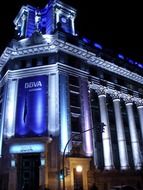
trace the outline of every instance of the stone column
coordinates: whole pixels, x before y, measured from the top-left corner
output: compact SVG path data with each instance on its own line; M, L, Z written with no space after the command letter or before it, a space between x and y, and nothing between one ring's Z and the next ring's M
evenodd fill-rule
M120 99L118 93L113 93L115 94L111 94L111 95L113 99L114 110L115 114L115 118L116 126L117 136L119 151L120 165L121 169L128 169L129 167L128 157L127 148L126 142L124 129L122 116L121 114L120 103Z
M141 167L141 161L140 152L139 141L138 139L136 126L133 110L133 103L131 98L129 97L128 99L128 97L125 99L127 112L128 118L129 128L131 140L131 148L132 146L133 157L134 165L136 169L140 169Z
M100 110L101 123L102 122L106 125L105 128L105 132L102 133L103 148L104 160L104 165L105 169L110 170L111 168L112 170L114 166L113 159L112 148L111 137L109 123L108 113L106 103L106 94L104 88L105 87L101 87L96 90L98 94Z
M140 124L141 130L142 144L143 142L143 101L140 105L140 103L137 103L137 107L138 111Z

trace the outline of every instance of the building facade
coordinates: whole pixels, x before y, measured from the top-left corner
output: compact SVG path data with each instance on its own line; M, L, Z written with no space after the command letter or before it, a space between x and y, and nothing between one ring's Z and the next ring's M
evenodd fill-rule
M142 73L143 65L127 58L120 54L115 59L105 52L100 45L96 43L92 46L89 44L87 39L82 39L76 34L75 27L76 10L60 1L56 0L51 0L44 8L38 9L29 5L22 7L14 21L16 32L17 30L17 39L12 40L10 46L5 49L0 58L0 69L1 73L0 88L0 152L1 156L0 161L0 189L5 190L20 190L24 189L37 190L45 188L52 190L64 189L69 190L73 190L77 189L88 190L92 188L100 190L108 190L127 185L137 190L143 189L143 172L142 170L143 162L143 78ZM81 171L77 171L78 167Z

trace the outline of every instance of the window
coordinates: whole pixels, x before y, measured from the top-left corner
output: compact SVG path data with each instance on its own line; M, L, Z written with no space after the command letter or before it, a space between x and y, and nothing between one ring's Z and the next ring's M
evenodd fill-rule
M81 130L81 125L80 116L76 116L75 118L75 116L71 116L71 128L73 132L80 132Z

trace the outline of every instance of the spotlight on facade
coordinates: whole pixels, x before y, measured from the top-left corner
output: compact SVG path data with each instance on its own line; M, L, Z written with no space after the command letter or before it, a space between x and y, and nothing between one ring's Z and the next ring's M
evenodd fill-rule
M84 37L83 36L82 41L85 42L87 44L91 43L90 42L90 40L88 38Z
M102 50L103 48L101 45L95 42L93 43L95 44L93 44L95 48Z
M125 55L119 54L116 56L120 59L124 60L125 59L124 56Z

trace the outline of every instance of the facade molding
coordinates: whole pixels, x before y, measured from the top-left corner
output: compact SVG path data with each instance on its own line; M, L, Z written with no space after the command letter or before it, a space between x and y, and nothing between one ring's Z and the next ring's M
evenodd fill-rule
M8 79L19 79L25 77L29 77L35 75L48 75L52 73L58 73L56 72L62 73L66 73L77 76L79 77L79 76L84 78L88 78L88 73L86 71L82 71L79 69L77 69L67 65L65 65L59 62L56 63L52 65L36 66L38 67L27 68L16 70L8 70L0 82L1 87Z
M97 55L93 53L76 46L61 40L55 38L55 40L52 40L51 43L37 45L26 47L14 49L15 48L6 48L4 52L0 58L0 64L2 68L8 60L11 59L19 58L20 57L34 55L44 53L51 53L61 51L63 51L69 54L71 54L87 61L87 65L88 64L94 65L101 68L119 75L137 82L143 84L143 77L139 75L124 68L118 66L113 63L106 61L101 58L96 56Z

